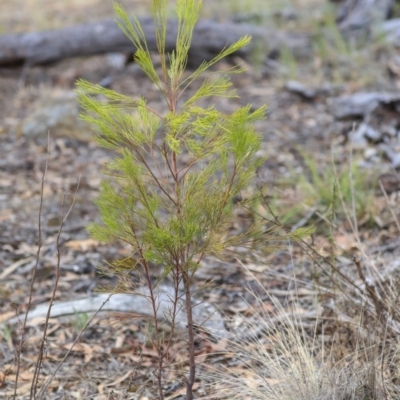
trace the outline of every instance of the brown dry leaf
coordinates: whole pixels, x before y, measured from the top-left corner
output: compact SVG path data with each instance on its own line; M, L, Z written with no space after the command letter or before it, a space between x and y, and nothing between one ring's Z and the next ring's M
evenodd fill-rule
M147 357L145 358L139 358L140 360L140 366L148 368L153 367L154 367L154 363L153 360ZM130 357L131 359L133 358L131 357Z
M13 184L14 183L12 179L6 178L0 178L0 186L4 188L9 187L11 187ZM6 211L8 210L3 210Z
M72 282L76 281L79 276L79 275L73 272L68 272L64 274L63 277L62 281L64 282L68 282L72 281ZM69 287L67 284L66 287ZM58 285L61 286L61 285L62 284Z
M0 315L0 323L1 323L8 320L9 319L15 316L15 311L8 311L10 312L6 312Z
M34 327L45 323L45 317L37 317L27 321L26 326L30 327ZM59 324L59 322L57 319L53 318L49 318L48 324Z
M66 341L66 337L64 329L63 331L62 329L59 333L58 338L58 342L60 343L64 343Z
M100 245L100 242L97 241L93 239L89 238L90 239L78 240L71 240L67 242L66 242L64 246L70 249L78 251L82 251L84 252L89 250L90 249Z
M247 263L246 265L246 269L248 269L248 271L255 272L265 272L267 269L268 271L268 265L267 265L263 263L258 264L252 263ZM248 275L251 276L251 274Z
M33 378L34 374L33 372L27 371L22 371L21 373L20 371L19 377L21 381L27 381L31 382Z
M263 302L262 305L262 312L264 313L271 314L275 311L275 307L269 302Z
M104 353L104 348L98 345L89 345L85 343L78 343L74 346L73 351L75 352L79 352L84 354L85 363L89 363L92 359L97 351L97 353ZM72 344L66 344L64 345L59 346L65 350L69 350Z
M227 338L223 338L216 343L210 342L210 345L212 352L219 352L226 351L228 340Z
M168 400L172 400L183 395L185 395L186 391L186 387L182 387L182 388L173 393L172 395L165 399ZM193 390L197 390L199 387L199 382L195 382L193 386Z
M314 239L314 243L315 249L322 257L327 257L331 256L332 245L329 240L325 237L319 235Z
M17 394L20 395L24 395L28 393L29 393L31 387L31 383L30 382L26 384L17 388ZM5 396L13 396L14 394L14 389L13 389L4 393Z
M34 260L34 256L19 260L15 262L6 268L0 275L0 280L4 279L5 278L12 273L21 266L26 264L33 260Z
M104 388L107 387L116 386L116 385L121 383L130 377L130 375L134 373L134 370L129 370L128 372L121 377L117 378L117 379L110 383L103 383L98 386L98 392L102 394L104 393Z
M228 310L234 313L243 313L249 310L250 307L251 306L244 302L242 302L241 301L240 306L236 305L230 305L228 308Z
M259 376L255 375L254 371L250 370L251 369L246 369L239 367L232 367L234 368L230 368L230 372L234 373L236 375L243 377L245 380L246 385L253 387L262 384L267 381L270 386L273 386L277 384L282 383L282 380L276 379L266 378L262 378L262 381Z
M158 356L158 355L157 351L149 349L146 347L145 346L142 350L142 355L146 356L151 357L157 358Z
M123 356L129 359L135 363L140 363L140 365L142 365L141 360L142 362L142 357L139 355L138 355L131 353L125 353L127 354L123 354Z
M351 235L336 235L334 241L337 248L345 252L348 252L353 251L358 249L358 244L356 240L353 235L349 234Z
M19 254L23 255L30 254L35 255L37 251L37 245L31 245L27 243L21 243L18 248L18 249L14 251L14 253L19 255Z
M121 348L111 348L110 353L113 354L124 355L129 354L136 351L137 350L139 346L135 345L132 345Z
M123 348L122 347L125 341L126 337L126 335L122 333L116 337L114 348L117 349Z
M25 371L20 371L19 376L19 385L17 389L17 394L22 395L23 395L29 392L31 385L31 384L33 377L33 372ZM15 378L16 378L15 374L11 374L7 376L6 381L9 382L15 382ZM7 396L13 396L13 390L5 393L3 393Z
M52 325L51 327L49 322L49 326L47 330L47 335L49 335L53 333L61 327L61 324L56 320L53 326Z

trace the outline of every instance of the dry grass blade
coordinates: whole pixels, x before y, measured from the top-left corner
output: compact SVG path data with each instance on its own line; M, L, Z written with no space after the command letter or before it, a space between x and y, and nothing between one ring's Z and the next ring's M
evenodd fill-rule
M206 399L261 400L360 400L397 399L400 394L400 388L393 383L386 373L393 365L371 349L365 355L362 344L357 350L340 360L336 359L334 344L328 344L330 335L325 335L323 319L315 321L314 330L310 331L304 328L304 317L297 309L297 303L291 306L292 311L288 313L281 303L266 292L265 294L273 304L276 310L273 315L265 310L263 300L255 293L256 304L251 308L252 318L244 320L241 331L252 331L258 334L245 340L237 332L233 333L228 346L227 354L233 355L232 365L213 367L206 371L201 377L209 383L209 393ZM381 368L385 373L377 374Z

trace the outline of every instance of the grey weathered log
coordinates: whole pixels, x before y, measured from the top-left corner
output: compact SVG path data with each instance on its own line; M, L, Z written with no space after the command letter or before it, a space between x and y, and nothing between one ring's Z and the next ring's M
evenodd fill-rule
M142 288L135 294L115 294L110 297L110 294L105 293L92 295L88 297L62 302L56 302L52 307L50 317L56 318L74 315L78 313L85 313L92 314L99 310L111 312L131 313L134 317L153 318L153 310L149 298L150 293L147 288ZM214 333L224 336L226 332L222 316L216 308L212 304L205 302L197 302L193 301L193 315L196 325L200 326ZM173 304L172 299L176 296L173 287L165 286L156 290L157 318L160 322L172 323L172 314ZM187 325L187 321L185 309L185 297L181 294L177 304L177 311L175 317L176 328L185 330ZM48 304L42 304L28 312L28 321L34 319L43 318L43 323L47 314L48 308ZM24 319L25 315L21 314L8 320L8 324L14 324Z
M113 20L105 20L100 22L84 24L59 29L33 33L0 35L0 66L13 65L29 65L45 64L72 57L93 55L114 52L127 52L132 54L135 50L133 44L121 31ZM208 20L198 22L194 30L192 45L189 52L189 61L194 64L198 64L204 60L210 60L223 49L245 35L251 35L253 39L252 44L241 50L237 53L245 58L251 56L253 48L259 48L261 40L267 54L279 50L283 45L299 55L308 54L311 48L311 43L309 35L283 33L252 25L229 23L220 23ZM153 19L149 18L140 19L150 51L157 51ZM171 52L175 47L177 28L176 21L170 20L167 27L166 49Z
M341 119L356 117L365 117L367 116L380 106L389 105L396 110L400 110L400 94L387 92L359 92L354 94L330 99L329 103L331 112L336 118Z
M376 26L384 21L389 17L393 10L395 0L342 0L340 3L337 13L337 22L340 30L346 35L364 35L370 33Z

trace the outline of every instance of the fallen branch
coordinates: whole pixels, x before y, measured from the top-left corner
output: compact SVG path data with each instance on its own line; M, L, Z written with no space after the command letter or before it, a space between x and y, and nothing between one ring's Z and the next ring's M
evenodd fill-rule
M114 294L102 308L102 311L124 312L133 314L139 317L152 317L151 309L151 305L147 298L149 294L143 289L143 293L137 294ZM51 309L50 317L55 318L65 316L75 316L77 312L82 313L93 313L102 305L109 296L109 294L98 294L85 298L62 302L55 302ZM224 335L225 329L222 317L215 307L210 304L204 302L193 306L193 313L197 325L201 325L205 329L215 332L217 331L219 335ZM157 310L157 318L161 321L170 322L171 297L174 288L166 286L158 290L157 299L159 306ZM48 309L48 304L43 304L30 311L28 315L28 320L36 319L45 317ZM182 308L177 312L176 319L177 328L186 329L187 324L186 315ZM17 323L19 316L6 321L10 324ZM185 304L185 299L182 295L181 303Z
M114 52L124 52L133 54L135 50L133 44L121 31L113 20L105 20L98 22L78 25L61 29L30 33L0 35L0 66L31 65L45 64L72 57L85 56ZM247 58L262 45L267 55L275 52L284 47L288 48L298 55L307 54L311 51L311 41L308 35L284 33L246 24L220 23L208 20L203 20L197 24L194 31L193 40L189 54L190 63L198 64L205 60L210 60L224 48L246 35L253 36L252 44L237 52L242 57ZM152 18L141 18L141 22L148 46L150 51L157 51L154 24ZM170 52L175 48L177 29L177 21L169 20L167 28L166 50Z

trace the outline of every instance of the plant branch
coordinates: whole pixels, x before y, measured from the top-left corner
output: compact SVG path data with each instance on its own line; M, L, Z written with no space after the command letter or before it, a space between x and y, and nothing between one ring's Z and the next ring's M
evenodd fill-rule
M28 303L27 308L22 326L21 333L21 337L19 345L17 349L17 367L15 379L15 384L13 398L16 399L17 390L20 368L20 358L25 338L25 332L27 321L28 316L32 302L33 290L34 283L37 270L39 264L41 247L42 247L42 227L41 220L43 204L44 194L44 186L48 165L49 156L50 136L50 132L48 132L47 139L47 149L45 162L45 166L42 174L40 194L40 201L38 217L38 245L35 264L32 273L31 283L30 285Z
M76 189L73 198L72 202L67 212L61 221L59 229L56 240L57 262L56 268L55 281L53 287L53 291L50 300L49 305L46 316L43 330L42 339L40 344L39 351L31 386L30 397L32 399L36 398L36 393L40 370L42 364L44 349L45 344L47 336L47 332L52 306L55 298L61 271L60 268L61 261L60 240L61 234L64 224L73 208L76 200L77 193L79 188L80 182L81 177L79 177ZM65 194L62 203L62 207L63 207L65 196Z

